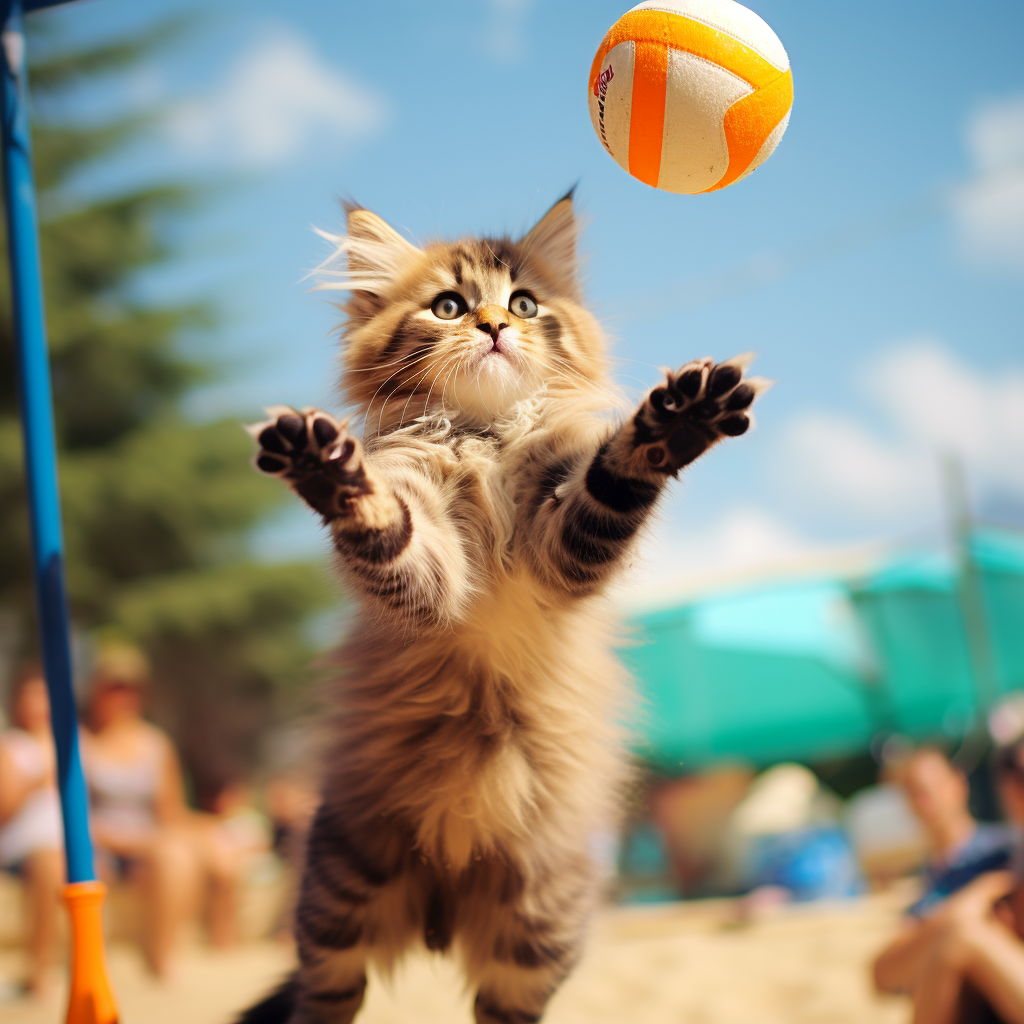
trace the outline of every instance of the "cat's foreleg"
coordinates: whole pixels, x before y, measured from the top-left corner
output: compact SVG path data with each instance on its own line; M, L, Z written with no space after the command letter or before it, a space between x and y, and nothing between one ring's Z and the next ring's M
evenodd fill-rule
M296 411L287 407L270 408L271 421L248 428L261 446L255 461L261 472L281 477L330 527L338 554L350 572L350 582L393 614L420 621L441 619L454 615L465 595L465 573L459 574L463 559L459 538L432 512L429 487L419 486L414 472L396 482L385 477L366 457L361 443L347 432L345 423L318 409Z
M594 590L603 582L649 515L668 478L692 462L722 438L744 434L753 422L749 409L758 393L770 385L766 380L742 377L748 358L740 357L715 365L711 359L696 360L666 375L666 383L651 390L634 415L585 459L554 464L540 483L536 497L538 550L555 581L577 594Z
M753 357L750 353L716 364L709 358L694 360L677 371L666 371L666 381L649 392L632 418L618 430L598 454L602 465L609 471L656 478L674 476L725 437L741 436L750 429L754 419L750 409L757 395L771 387L771 382L759 377L744 378L744 370ZM599 469L588 484L588 491L599 500L609 500L600 492Z

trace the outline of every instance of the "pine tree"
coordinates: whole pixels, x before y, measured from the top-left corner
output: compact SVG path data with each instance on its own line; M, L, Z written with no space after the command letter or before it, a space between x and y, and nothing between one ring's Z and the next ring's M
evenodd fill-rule
M311 652L303 629L311 613L332 600L325 576L308 564L260 564L247 553L247 537L286 497L284 490L251 470L251 442L236 421L190 423L180 409L189 389L214 375L216 366L183 357L180 342L185 332L214 329L213 311L201 304L160 307L135 298L136 275L175 258L166 240L168 216L181 216L194 196L183 186L142 187L116 196L69 204L69 186L85 168L114 156L148 126L144 116L82 126L61 113L63 100L90 78L129 68L161 41L160 32L143 38L56 52L50 43L30 69L36 178L41 210L41 239L67 554L69 600L76 629L85 634L109 629L140 643L154 660L156 712L175 734L199 784L223 762L251 759L277 689L302 677ZM0 610L23 653L34 641L27 519L14 374L8 277L5 259L0 290Z

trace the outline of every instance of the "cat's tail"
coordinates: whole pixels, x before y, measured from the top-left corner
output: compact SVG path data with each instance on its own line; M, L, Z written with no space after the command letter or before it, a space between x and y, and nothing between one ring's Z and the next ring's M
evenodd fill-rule
M298 992L298 982L296 974L292 974L276 989L258 1003L248 1009L236 1020L234 1024L288 1024L296 1005Z

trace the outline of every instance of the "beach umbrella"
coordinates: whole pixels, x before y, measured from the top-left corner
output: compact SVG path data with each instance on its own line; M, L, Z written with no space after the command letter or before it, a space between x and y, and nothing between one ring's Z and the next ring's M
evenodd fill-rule
M71 976L67 1024L115 1024L118 1015L106 967L101 918L104 887L96 878L88 820L88 802L80 757L72 679L52 401L42 289L35 191L32 166L23 13L59 4L66 0L0 0L0 63L2 67L2 158L17 371L30 517L34 580L42 653L50 699L64 831L68 883L64 892L72 923Z
M794 579L752 583L729 592L708 594L634 614L632 642L622 653L636 680L641 699L634 727L637 751L667 774L680 774L730 758L765 765L779 760L828 761L868 751L875 739L896 732L917 741L944 737L956 741L980 732L993 703L1024 688L1024 533L977 527L963 538L964 557L939 547L893 552L857 578Z

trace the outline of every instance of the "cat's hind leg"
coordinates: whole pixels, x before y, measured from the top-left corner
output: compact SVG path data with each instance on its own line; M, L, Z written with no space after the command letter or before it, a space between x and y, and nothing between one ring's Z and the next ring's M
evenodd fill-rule
M476 1024L536 1024L542 1017L548 1002L578 961L582 949L583 929L569 929L557 922L516 914L503 921L489 957L472 971L478 985L474 1008Z
M580 959L591 916L600 897L596 872L588 856L581 852L566 858L557 868L550 863L529 872L533 880L527 880L509 865L481 865L476 886L471 886L464 899L457 928L457 942L469 981L477 990L474 1008L476 1024L534 1024L540 1020L550 999Z
M322 864L312 871L307 867L296 912L295 930L300 962L294 981L293 1010L287 1024L350 1024L362 1004L366 987L366 969L369 956L364 934L368 898L354 891L346 892L352 883L340 880L342 872L335 867Z
M407 909L419 891L409 871L407 836L383 824L356 829L343 813L333 813L326 804L320 807L311 828L295 917L295 932L300 964L295 979L295 1008L288 1024L350 1024L362 1004L366 986L366 968L370 959L389 967L419 934L417 921Z

